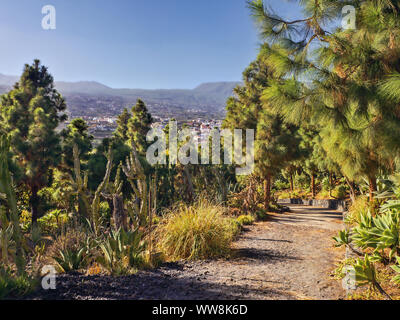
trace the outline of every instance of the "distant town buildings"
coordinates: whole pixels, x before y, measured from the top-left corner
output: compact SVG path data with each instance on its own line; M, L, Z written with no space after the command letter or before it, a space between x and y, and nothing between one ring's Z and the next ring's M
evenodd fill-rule
M89 131L95 138L95 144L99 144L102 138L110 137L117 127L117 116L92 117L88 116L83 116L79 117L86 121L89 127ZM211 132L215 128L221 128L222 120L210 120L198 118L197 119L187 120L178 120L178 127L181 128L185 126L190 130L192 130L198 138L198 142L200 143L206 140ZM161 127L163 130L172 119L173 118L164 118L157 116L153 116L154 121L152 124L152 128ZM64 125L68 125L71 121L67 121Z

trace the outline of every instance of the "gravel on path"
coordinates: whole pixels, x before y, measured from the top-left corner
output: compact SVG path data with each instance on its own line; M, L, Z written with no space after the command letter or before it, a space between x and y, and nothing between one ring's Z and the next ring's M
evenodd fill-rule
M340 282L333 279L331 273L335 267L334 263L345 255L342 249L334 248L332 238L342 227L342 214L337 211L299 205L290 205L292 213L278 214L271 214L269 221L258 223L248 228L233 245L233 253L230 259L203 261L168 263L155 270L149 271L141 271L134 275L121 277L101 276L89 276L74 274L57 275L57 289L46 291L41 289L28 299L105 300L157 300L161 299L174 300L289 300L320 299L331 300L343 298L345 294Z

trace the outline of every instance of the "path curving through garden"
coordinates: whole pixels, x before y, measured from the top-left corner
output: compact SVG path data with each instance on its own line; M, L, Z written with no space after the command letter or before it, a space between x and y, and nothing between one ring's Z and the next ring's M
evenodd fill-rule
M36 299L171 299L177 300L196 299L214 300L237 299L255 299L259 300L270 299L342 299L345 293L339 281L333 279L331 275L337 261L344 257L342 249L334 248L332 238L342 227L342 214L337 211L299 205L290 205L292 213L273 214L269 221L258 223L248 228L234 244L233 258L226 260L170 263L152 271L142 271L133 276L119 277L71 275L60 275L57 279L57 290L41 291L34 295Z

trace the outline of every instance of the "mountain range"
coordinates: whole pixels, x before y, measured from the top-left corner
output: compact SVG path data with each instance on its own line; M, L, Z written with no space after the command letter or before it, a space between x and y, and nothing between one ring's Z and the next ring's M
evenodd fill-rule
M132 106L138 98L142 99L146 104L153 115L164 117L187 118L199 116L200 117L220 117L224 114L226 99L233 94L233 89L241 82L224 82L204 83L193 89L158 89L154 90L142 89L120 89L112 88L98 82L92 81L81 81L79 82L56 82L55 85L58 91L65 97L67 104L67 112L71 117L86 116L114 116L120 113L123 108ZM0 74L0 94L4 93L11 89L14 83L18 81L18 77Z

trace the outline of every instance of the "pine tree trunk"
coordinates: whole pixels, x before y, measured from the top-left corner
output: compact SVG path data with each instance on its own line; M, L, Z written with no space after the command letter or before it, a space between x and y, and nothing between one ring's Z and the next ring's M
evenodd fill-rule
M316 197L316 193L315 178L315 174L312 174L311 179L311 186L312 198L315 198Z
M333 176L332 172L329 172L329 197L332 198L332 194L333 180Z
M294 186L293 175L291 172L290 177L290 191L293 192L294 192Z
M373 202L374 200L374 194L377 190L377 186L376 179L375 177L370 177L369 180L369 192L370 202Z
M32 218L32 226L37 224L37 221L39 217L38 207L39 207L38 186L33 186L31 189L31 193L30 202Z
M356 199L356 193L354 183L352 182L345 176L346 181L350 188L350 195L352 203L354 203Z
M264 205L266 210L270 209L269 208L270 203L271 199L271 176L269 173L264 181Z

